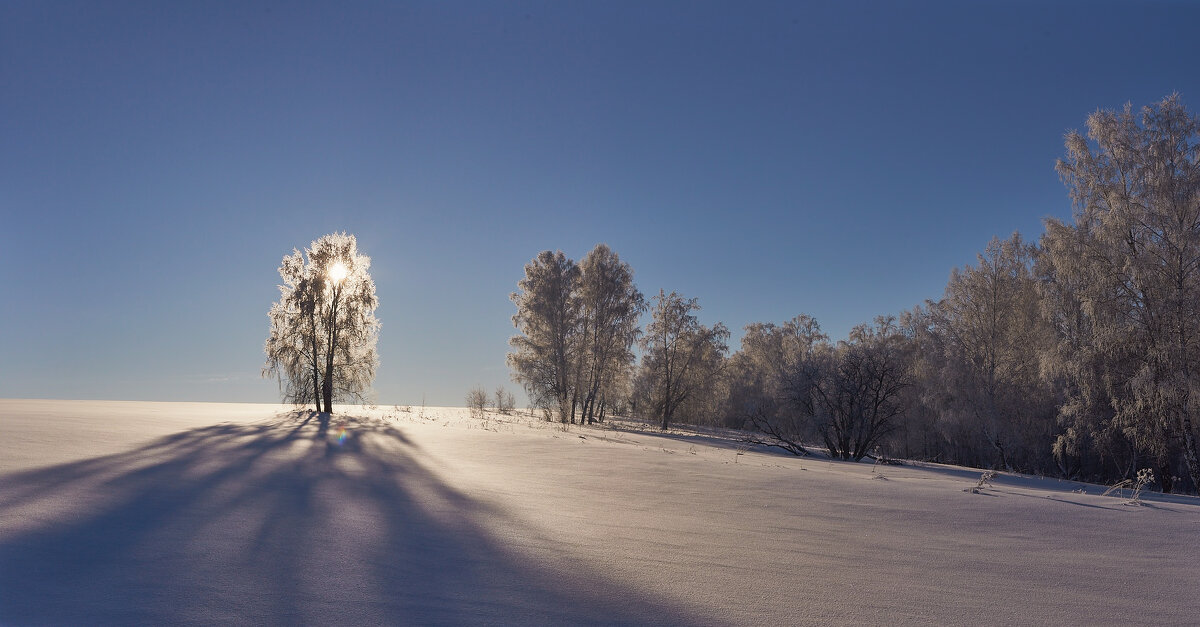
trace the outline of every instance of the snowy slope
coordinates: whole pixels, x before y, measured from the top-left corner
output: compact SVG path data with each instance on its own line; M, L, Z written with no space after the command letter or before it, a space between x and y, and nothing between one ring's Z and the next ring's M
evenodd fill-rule
M318 416L277 405L0 400L0 624L861 624L1195 624L1200 616L1200 500L1165 497L1132 507L1117 498L1074 492L1078 484L1007 475L979 494L966 493L979 472L936 466L884 468L747 451L718 438L572 427L567 430L526 417L473 421L463 409L351 409L324 425Z

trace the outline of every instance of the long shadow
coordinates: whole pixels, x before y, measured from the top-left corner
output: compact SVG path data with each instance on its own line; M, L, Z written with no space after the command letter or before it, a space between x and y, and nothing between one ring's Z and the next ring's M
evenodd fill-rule
M133 451L0 477L0 625L82 624L713 624L718 622L621 583L585 565L551 557L553 550L523 551L501 537L536 545L537 532L448 486L420 463L421 450L400 431L382 422L298 412L255 425L216 425L168 436Z

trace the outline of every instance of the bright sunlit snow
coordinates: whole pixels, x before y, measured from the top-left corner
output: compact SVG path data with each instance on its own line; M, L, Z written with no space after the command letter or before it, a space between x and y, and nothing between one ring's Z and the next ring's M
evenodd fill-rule
M464 408L348 408L324 423L317 414L277 405L3 400L0 411L0 624L742 624L1187 624L1200 615L1200 499L1143 494L1141 505L1127 505L1128 494L1102 496L1100 487L1002 474L976 494L980 471L931 465L875 466L757 452L717 434L563 427L521 414L473 419Z

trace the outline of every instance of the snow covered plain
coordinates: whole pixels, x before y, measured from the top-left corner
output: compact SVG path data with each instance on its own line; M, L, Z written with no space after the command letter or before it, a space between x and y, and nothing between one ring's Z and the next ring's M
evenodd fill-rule
M749 450L716 435L560 427L524 416L494 417L485 425L457 408L345 408L325 424L317 415L278 405L0 400L0 624L647 624L762 625L900 623L933 624L1197 624L1200 616L1200 499L1149 495L1139 507L1080 484L1006 475L977 495L966 491L979 479L979 471L930 465L883 468Z

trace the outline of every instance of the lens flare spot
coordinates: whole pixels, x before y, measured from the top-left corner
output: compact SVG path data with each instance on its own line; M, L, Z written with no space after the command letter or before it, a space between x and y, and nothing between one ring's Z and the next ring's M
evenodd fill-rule
M338 446L342 446L345 442L348 435L346 427L344 422L339 422L334 428L334 434L333 440Z

